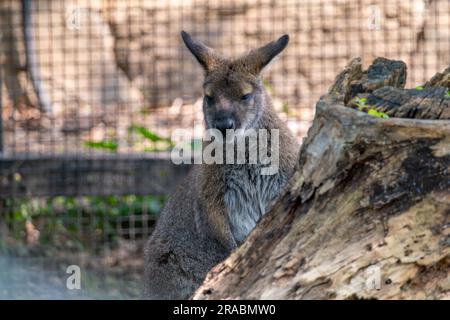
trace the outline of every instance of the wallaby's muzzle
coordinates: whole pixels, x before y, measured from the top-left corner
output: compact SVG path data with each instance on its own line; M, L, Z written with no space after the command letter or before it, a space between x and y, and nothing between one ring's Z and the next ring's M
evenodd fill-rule
M222 132L222 134L225 134L226 130L229 129L235 129L235 122L231 115L227 114L220 114L216 116L213 124L215 128Z

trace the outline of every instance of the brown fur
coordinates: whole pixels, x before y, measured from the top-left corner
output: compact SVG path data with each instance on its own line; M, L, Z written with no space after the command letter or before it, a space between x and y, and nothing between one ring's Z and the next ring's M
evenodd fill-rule
M244 56L236 59L225 59L210 48L194 40L187 33L182 33L183 41L205 70L205 80L203 85L205 93L203 109L207 129L221 127L224 123L236 129L279 129L280 148L279 171L272 176L264 176L260 175L261 165L213 164L195 165L191 173L170 198L146 247L146 263L145 296L149 298L180 299L188 298L201 283L209 269L226 257L236 246L240 244L257 221L266 211L271 202L281 191L293 171L297 157L298 145L285 124L276 115L259 75L260 71L287 45L288 37L284 36L279 39Z

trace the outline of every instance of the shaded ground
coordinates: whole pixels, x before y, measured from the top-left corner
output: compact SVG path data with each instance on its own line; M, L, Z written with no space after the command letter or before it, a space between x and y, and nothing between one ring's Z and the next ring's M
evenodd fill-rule
M162 204L136 197L117 198L113 197L81 197L76 199L68 197L34 198L29 201L19 201L6 206L7 213L4 217L0 206L0 299L136 299L141 297L143 261L143 246L152 230L152 223L143 225L139 223L144 216L150 219L154 219ZM70 265L78 265L81 271L81 290L68 290L66 286L67 279L72 275L65 272Z
M66 273L67 264L60 264L56 263L49 258L44 258L40 257L36 258L24 258L0 256L0 299L135 299L140 297L141 286L138 275L135 270L127 274L110 272L100 272L81 268L81 290L69 290L66 286L67 277L71 275Z

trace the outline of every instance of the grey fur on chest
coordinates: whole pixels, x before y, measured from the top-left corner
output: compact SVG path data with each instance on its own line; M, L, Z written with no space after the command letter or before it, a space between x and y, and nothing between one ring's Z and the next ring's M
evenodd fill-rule
M261 175L259 165L240 165L242 166L232 165L226 173L226 191L224 196L224 200L227 211L232 234L235 240L240 245L255 226L259 220L265 213L271 201L279 195L280 191L288 179L279 173L274 175Z

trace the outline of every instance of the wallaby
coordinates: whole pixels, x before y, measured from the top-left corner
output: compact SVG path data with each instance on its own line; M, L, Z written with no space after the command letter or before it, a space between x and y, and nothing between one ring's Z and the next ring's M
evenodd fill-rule
M280 193L293 172L297 157L298 147L295 139L287 127L276 114L260 77L260 73L265 66L286 47L289 39L286 35L239 58L233 59L226 59L207 46L191 38L184 30L181 35L186 46L205 70L203 109L205 123L208 130L214 128L224 132L231 129L240 129L244 131L252 129L277 129L279 133L279 171L269 176L261 174L262 164L195 164L189 174L169 199L145 248L145 273L144 296L151 299L188 299L202 282L210 269L229 255L234 248L241 244L267 210L270 204Z

